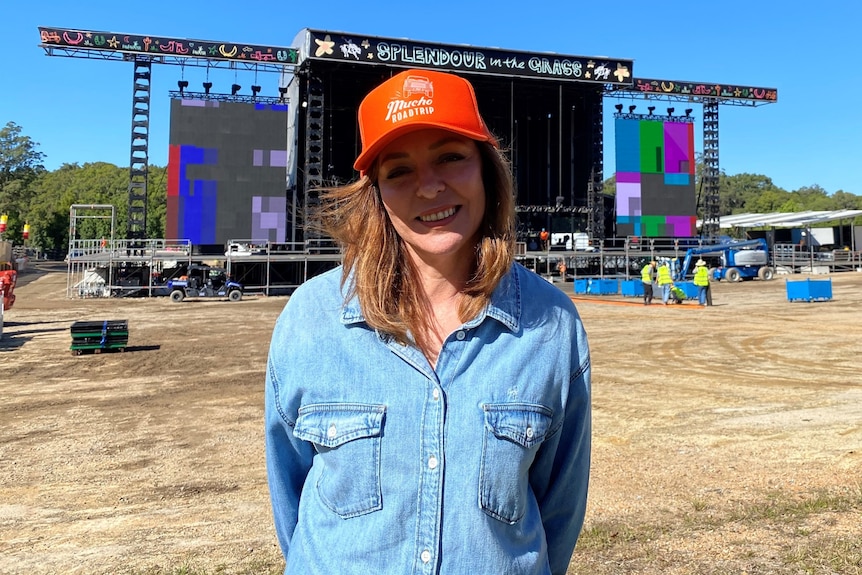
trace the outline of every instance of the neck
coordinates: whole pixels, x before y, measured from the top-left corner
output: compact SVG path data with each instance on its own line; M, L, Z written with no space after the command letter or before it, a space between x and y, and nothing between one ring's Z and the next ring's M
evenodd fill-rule
M468 254L461 256L447 256L441 265L440 261L430 262L411 253L412 261L416 269L423 298L427 307L427 320L425 332L420 338L423 343L420 347L432 366L436 368L436 361L446 337L461 325L459 310L464 288L473 270L473 253L472 248Z

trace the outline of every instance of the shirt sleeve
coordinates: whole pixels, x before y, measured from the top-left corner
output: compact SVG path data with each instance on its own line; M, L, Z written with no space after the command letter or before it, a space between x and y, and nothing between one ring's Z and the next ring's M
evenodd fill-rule
M295 437L293 430L296 421L285 412L284 399L289 389L279 378L281 371L280 366L288 360L283 356L289 348L284 345L283 331L277 325L272 340L267 363L264 418L265 424L265 446L267 475L274 522L277 536L283 555L287 559L291 541L298 519L299 502L305 480L312 463L313 446Z
M548 556L551 573L555 575L565 575L579 535L584 524L590 468L591 438L591 373L590 358L586 335L578 319L577 335L573 344L575 370L570 376L563 421L559 430L540 455L544 459L531 480L537 495L548 547Z

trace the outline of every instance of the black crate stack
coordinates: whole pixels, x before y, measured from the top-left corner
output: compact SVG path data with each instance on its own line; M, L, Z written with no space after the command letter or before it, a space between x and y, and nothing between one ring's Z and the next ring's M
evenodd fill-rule
M128 342L128 320L105 320L103 321L78 321L73 323L71 327L71 335L72 339L71 350L73 355L79 355L84 352L100 353L104 351L124 351Z

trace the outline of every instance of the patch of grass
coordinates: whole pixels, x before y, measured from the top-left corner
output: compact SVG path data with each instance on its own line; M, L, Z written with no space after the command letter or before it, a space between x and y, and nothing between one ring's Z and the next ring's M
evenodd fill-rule
M798 568L803 573L813 575L839 573L843 575L862 575L862 540L855 538L841 538L833 540L808 539L802 544L796 547L785 558L785 562Z
M211 568L196 567L191 563L170 567L156 567L145 569L135 569L125 572L126 575L281 575L284 570L283 562L258 561L243 562L243 565L221 565Z
M600 551L609 549L619 544L642 543L648 542L659 538L664 530L659 526L644 524L634 526L626 524L619 524L607 522L603 522L590 525L584 529L579 538L577 546L579 551Z
M692 507L696 512L701 512L707 509L708 505L707 501L701 498L697 497L691 501Z
M862 507L862 488L850 488L839 492L832 492L821 490L809 496L797 499L779 491L769 493L766 500L741 506L733 510L728 518L731 521L736 521L749 524L764 521L778 521L785 523L790 520L801 521L813 515L828 512L845 512Z
M737 503L698 498L690 500L690 507L674 514L659 513L618 521L588 522L581 535L569 574L618 575L626 573L653 574L671 572L704 575L734 575L740 573L780 575L862 575L862 538L853 538L829 528L856 516L862 508L862 484L831 490L822 490L804 494L776 491L769 492L754 500ZM733 551L721 561L701 558L685 553L667 555L674 542L696 538L711 538L710 533L719 531L729 536L725 545ZM760 541L759 537L765 530L775 537L767 542Z

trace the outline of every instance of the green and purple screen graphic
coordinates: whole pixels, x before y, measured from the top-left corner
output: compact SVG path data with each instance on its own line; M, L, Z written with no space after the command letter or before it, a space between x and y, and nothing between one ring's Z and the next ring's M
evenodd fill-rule
M694 123L690 121L662 120L651 116L615 118L616 172L616 223L618 236L668 237L691 237L696 235L696 212L694 140Z

